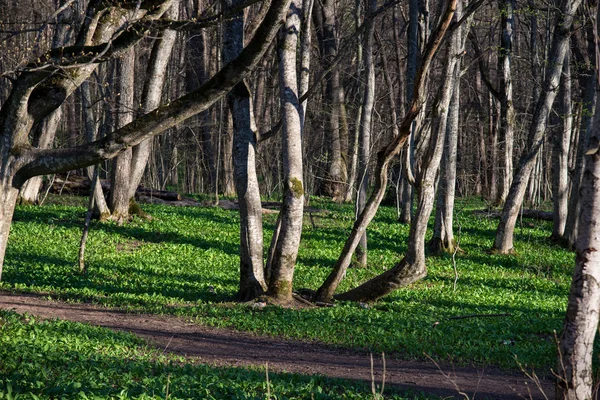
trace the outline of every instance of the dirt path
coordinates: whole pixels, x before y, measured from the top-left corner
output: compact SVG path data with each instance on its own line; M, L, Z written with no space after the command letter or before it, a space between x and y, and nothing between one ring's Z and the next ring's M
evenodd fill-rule
M236 366L263 365L268 361L270 370L309 374L318 374L330 377L371 381L370 363L368 354L338 349L323 345L302 343L252 335L231 330L211 328L187 323L179 318L164 316L132 314L86 304L71 304L46 300L34 295L20 295L0 292L0 308L28 313L46 319L56 318L87 323L121 331L131 332L147 340L153 345L176 354L195 358L210 364ZM490 369L483 370L443 365L442 369L454 382L456 386L447 377L443 376L433 363L387 359L386 386L391 384L406 388L411 388L438 395L464 399L457 391L457 387L471 398L506 399L545 399L539 389L522 375L513 375ZM542 386L549 399L553 391L551 382L543 381ZM381 361L377 360L375 366L375 378L378 383L381 379Z

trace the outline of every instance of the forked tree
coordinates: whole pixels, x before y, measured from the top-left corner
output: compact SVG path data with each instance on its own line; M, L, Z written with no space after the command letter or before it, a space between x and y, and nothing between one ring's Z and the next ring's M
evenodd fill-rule
M168 0L107 2L102 0L91 0L73 46L52 49L28 65L14 77L10 94L0 109L0 259L3 263L13 213L20 188L31 177L83 168L114 157L150 137L159 134L178 123L205 110L226 94L247 76L260 59L275 36L289 6L290 0L273 0L265 16L251 40L236 58L224 66L211 78L196 90L135 119L130 123L93 142L75 147L48 149L39 149L32 146L29 139L32 128L55 110L86 80L99 64L124 54L151 31L159 32L169 28L192 26L212 25L219 22L219 18L211 17L193 22L187 21L179 24L161 18L172 3ZM118 16L124 13L132 14L124 26Z

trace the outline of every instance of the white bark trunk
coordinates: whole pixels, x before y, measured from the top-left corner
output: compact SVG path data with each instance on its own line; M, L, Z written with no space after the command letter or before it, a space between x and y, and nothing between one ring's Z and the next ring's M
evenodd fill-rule
M292 287L295 265L302 232L304 197L302 155L302 107L299 103L297 83L296 58L296 51L300 26L300 18L298 14L301 9L301 0L292 0L285 24L280 33L279 62L281 99L283 126L282 138L284 193L284 199L279 218L279 229L272 246L274 246L270 266L268 294L281 301L288 302L292 301Z

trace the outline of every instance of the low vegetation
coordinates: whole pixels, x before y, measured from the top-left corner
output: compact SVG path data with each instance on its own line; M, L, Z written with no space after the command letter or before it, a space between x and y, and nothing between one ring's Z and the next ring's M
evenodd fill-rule
M238 213L214 208L180 208L164 206L145 206L153 220L134 220L131 224L93 223L88 243L86 276L78 273L76 264L84 207L75 205L20 206L16 210L0 289L40 293L49 297L72 301L85 301L133 311L179 315L203 324L375 352L383 351L390 357L425 360L428 355L438 361L519 370L519 365L547 376L555 363L555 335L561 328L573 266L573 254L549 242L550 223L524 219L517 230L515 256L490 254L496 221L471 213L484 205L476 199L460 201L456 214L458 239L464 253L428 258L428 277L406 289L399 290L374 304L337 303L335 307L288 309L272 306L258 308L232 302L238 280ZM0 388L38 395L56 389L56 394L111 395L155 396L164 398L168 375L174 393L185 397L204 386L215 391L206 397L222 398L222 394L239 398L264 397L264 372L191 366L150 350L130 336L68 322L33 323L10 313L1 313L0 360L18 359L26 368L19 374L11 363L0 365ZM328 211L306 216L294 287L316 289L328 274L353 222L353 207L315 200L310 204ZM397 262L405 249L408 227L397 223L395 209L383 206L370 228L368 268L349 270L341 291L375 275ZM336 397L341 391L339 382L283 375L273 378L274 390L282 398L306 398L307 393ZM344 391L343 398L359 398L370 390L366 387ZM266 214L266 246L277 215ZM61 370L65 358L89 361Z

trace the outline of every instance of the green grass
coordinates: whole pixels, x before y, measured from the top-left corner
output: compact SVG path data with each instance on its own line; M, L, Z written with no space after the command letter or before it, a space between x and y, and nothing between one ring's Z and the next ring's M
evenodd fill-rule
M528 368L547 374L555 362L554 332L561 329L574 260L573 255L547 240L552 228L548 222L527 220L516 229L516 255L510 256L489 254L497 221L474 216L471 211L484 205L476 200L463 200L457 205L456 219L461 227L456 232L465 253L456 255L458 275L457 291L453 290L454 270L451 256L429 257L427 278L407 288L399 290L369 307L352 303L339 303L333 308L290 310L270 306L259 310L232 303L238 280L238 216L236 212L209 208L182 208L148 205L143 208L154 217L152 221L137 220L121 227L108 223L93 223L87 253L88 276L77 274L76 261L84 211L82 207L51 205L41 207L25 206L16 209L0 288L45 293L53 297L76 301L87 301L130 310L181 315L204 324L376 352L384 351L390 356L408 359L425 359L425 353L437 360L464 364L491 365L508 369L518 369L515 358ZM338 205L316 199L310 205L330 209L330 213L312 215L315 227L306 216L294 287L317 288L328 274L353 224L353 206ZM369 230L369 268L349 270L340 290L345 290L393 266L406 250L408 227L397 223L394 208L382 207ZM458 319L447 319L456 315L510 313L509 317ZM276 215L265 215L265 246L268 246Z
M139 339L129 334L113 332L107 329L65 321L36 322L33 317L0 310L0 399L26 399L49 398L74 399L110 398L121 399L129 398L144 399L265 399L268 394L264 368L247 369L214 367L190 362L179 357L163 354L158 350L148 347ZM269 389L272 399L364 399L369 396L370 387L365 383L288 374L269 373ZM400 399L418 399L426 397L417 393L410 393L408 398L392 392L387 398Z

